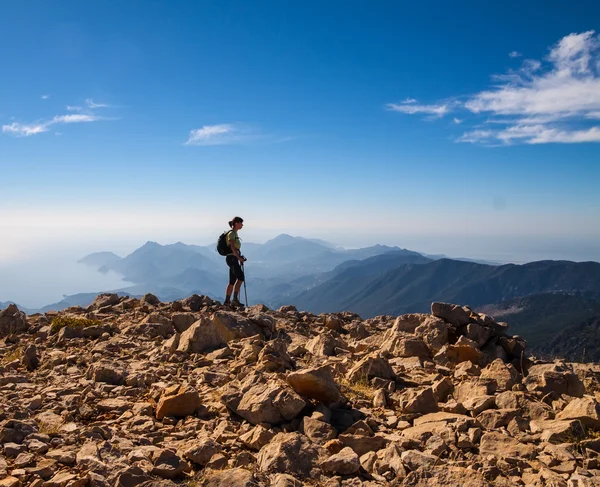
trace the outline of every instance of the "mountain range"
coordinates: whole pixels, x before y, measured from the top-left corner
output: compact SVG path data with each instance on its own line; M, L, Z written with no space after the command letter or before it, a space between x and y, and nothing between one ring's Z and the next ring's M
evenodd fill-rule
M428 312L432 300L461 303L509 322L514 332L522 334L539 354L571 356L575 359L598 357L590 341L600 325L600 262L541 261L518 265L514 264L496 265L487 262L448 258L438 255L425 255L415 251L382 245L346 250L323 241L283 234L263 244L243 243L242 250L246 257L247 291L250 304L261 302L272 308L287 304L315 313L350 310L365 318L381 315L396 315L413 312ZM99 252L85 256L79 262L103 272L114 271L133 284L109 291L135 296L151 292L164 301L177 300L193 294L203 294L222 301L228 273L223 257L218 254L214 246L187 245L181 242L168 245L149 242L122 258L111 252ZM23 309L28 313L63 309L74 305L87 306L102 289L96 293L84 293L68 296L61 301L36 310ZM586 340L556 340L562 332L585 336ZM0 308L7 307L7 303L0 303Z

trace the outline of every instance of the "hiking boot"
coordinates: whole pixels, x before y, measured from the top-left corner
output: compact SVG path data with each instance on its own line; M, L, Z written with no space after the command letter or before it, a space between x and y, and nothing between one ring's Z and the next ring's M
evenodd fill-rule
M244 306L239 300L234 298L234 299L231 300L231 306L235 308L243 308Z

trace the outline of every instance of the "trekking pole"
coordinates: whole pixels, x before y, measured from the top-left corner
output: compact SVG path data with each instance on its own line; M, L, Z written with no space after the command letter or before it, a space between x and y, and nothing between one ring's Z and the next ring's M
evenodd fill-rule
M244 285L245 299L246 303L246 307L248 307L248 302L246 284L246 278L244 265L242 262L242 269L244 276L244 282L243 280Z

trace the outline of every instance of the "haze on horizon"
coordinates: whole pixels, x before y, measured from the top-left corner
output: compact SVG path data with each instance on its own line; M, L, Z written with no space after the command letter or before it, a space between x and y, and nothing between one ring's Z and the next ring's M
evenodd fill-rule
M108 277L65 275L53 289L51 277L87 253L109 250L123 256L149 241L210 245L235 214L246 219L243 239L260 243L281 233L323 239L348 248L384 244L434 254L513 262L547 259L600 260L600 24L600 4L587 0L573 4L505 2L500 6L468 0L459 7L443 2L414 5L306 1L299 4L263 2L105 2L94 4L69 0L55 4L37 0L0 4L0 43L5 75L0 92L0 300L41 301L53 295L114 284Z

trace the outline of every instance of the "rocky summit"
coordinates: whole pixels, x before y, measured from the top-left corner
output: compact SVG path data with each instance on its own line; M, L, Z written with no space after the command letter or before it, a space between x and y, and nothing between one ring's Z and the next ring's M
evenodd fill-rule
M195 295L180 301L164 304L151 294L138 299L103 293L91 306L27 316L13 304L0 312L0 486L71 487L164 487L177 485L218 487L374 486L536 486L575 487L600 486L600 369L598 365L539 361L527 356L524 339L509 334L508 325L464 306L435 302L430 313L383 316L364 320L352 312L316 315L285 306L273 311L262 305L234 311L207 297Z

